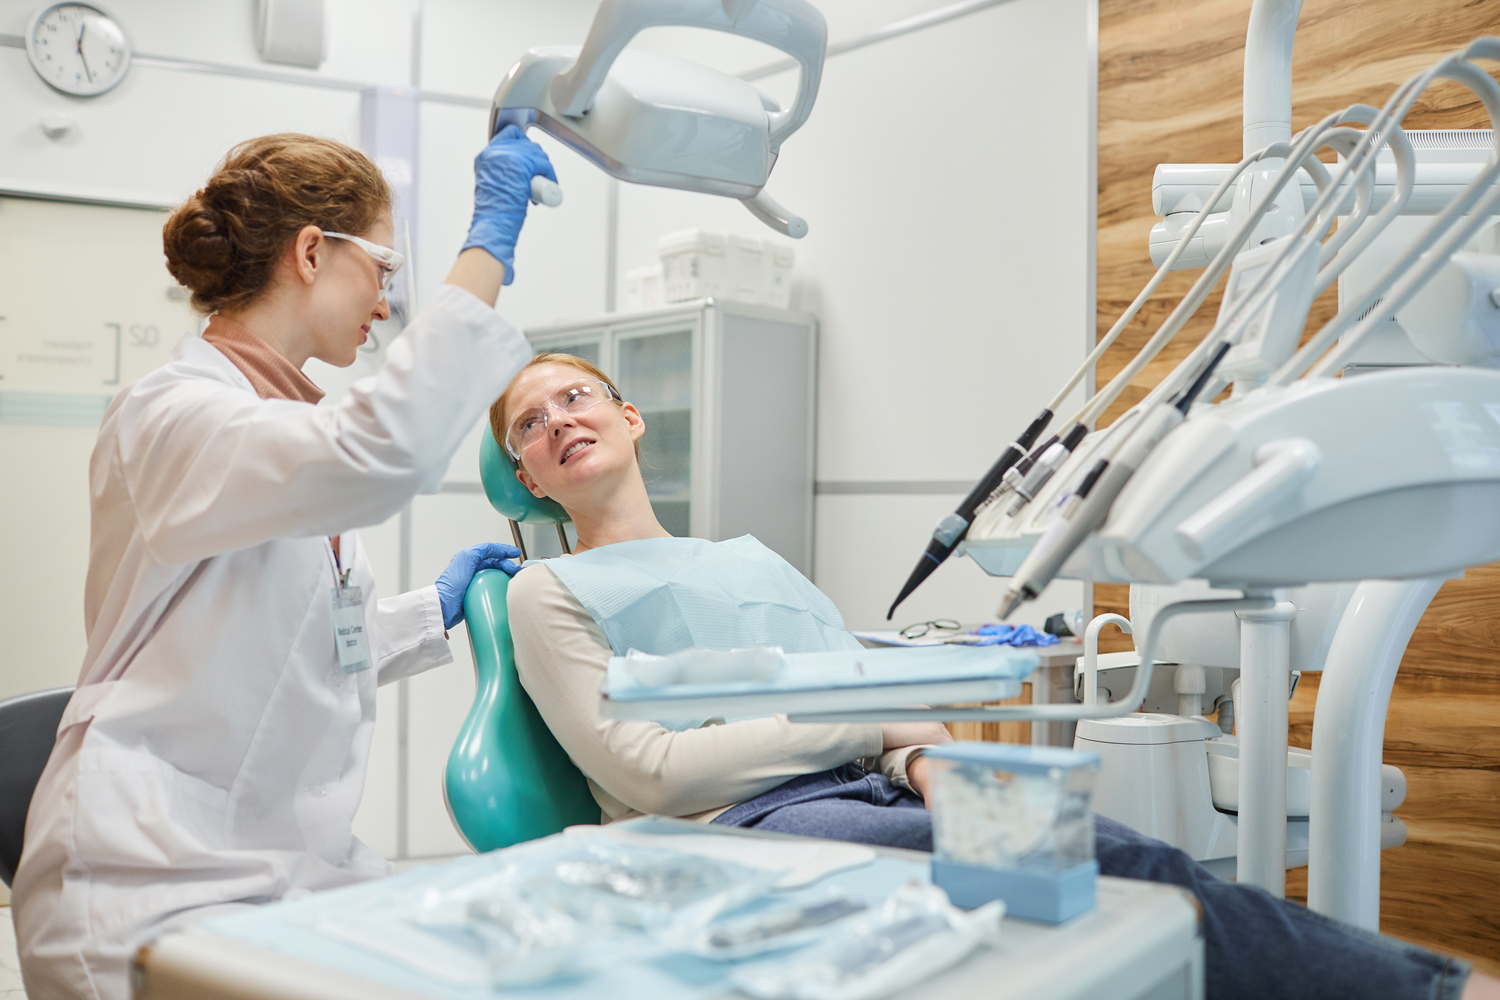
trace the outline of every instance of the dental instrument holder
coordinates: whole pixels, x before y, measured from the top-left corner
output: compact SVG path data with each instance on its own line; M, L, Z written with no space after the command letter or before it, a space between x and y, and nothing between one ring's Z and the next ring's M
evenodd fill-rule
M1091 796L1102 759L1096 754L1065 749L963 741L926 750L930 762L929 804L933 814L934 853L931 863L932 883L944 889L956 906L970 911L995 899L1004 899L1007 915L1055 925L1094 908L1099 867L1094 855L1094 834Z
M738 198L760 220L788 237L800 238L808 232L806 222L783 208L763 190L784 141L808 119L818 91L828 32L823 17L807 0L603 0L583 45L532 48L510 69L491 102L490 135L509 124L538 127L621 180ZM641 30L657 26L699 27L740 35L772 46L790 55L801 68L794 106L784 111L753 85L700 64L626 46Z

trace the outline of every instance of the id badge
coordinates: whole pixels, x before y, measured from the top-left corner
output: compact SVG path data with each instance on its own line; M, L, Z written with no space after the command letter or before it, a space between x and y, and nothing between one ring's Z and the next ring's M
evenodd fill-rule
M339 662L344 672L353 673L369 668L368 641L362 604L362 588L338 586L332 590L334 629Z

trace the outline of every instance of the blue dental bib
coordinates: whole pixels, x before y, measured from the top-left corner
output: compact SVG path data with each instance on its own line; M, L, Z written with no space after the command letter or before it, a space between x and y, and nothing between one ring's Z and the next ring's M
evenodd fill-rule
M786 561L749 534L719 543L695 538L657 538L623 542L548 561L548 565L605 632L614 654L624 656L632 649L656 655L668 655L687 648L726 649L773 645L791 653L861 649L859 642L845 631L842 617L829 599Z

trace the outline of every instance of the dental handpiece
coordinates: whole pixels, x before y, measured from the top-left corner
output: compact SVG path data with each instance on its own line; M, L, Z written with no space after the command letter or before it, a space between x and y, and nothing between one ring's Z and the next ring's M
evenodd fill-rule
M1023 603L1035 599L1056 575L1088 535L1103 525L1113 503L1135 472L1165 436L1183 422L1194 401L1212 381L1212 375L1232 345L1222 342L1189 386L1169 402L1162 403L1142 416L1136 428L1113 455L1097 462L1063 507L1063 513L1043 534L1014 575L999 610L999 619L1004 620Z
M563 192L557 183L541 175L534 175L531 180L530 187L530 199L533 204L544 204L549 207L557 207L563 202Z
M1164 435L1183 421L1183 414L1177 407L1169 404L1160 406L1145 418L1114 456L1099 461L1074 493L1079 502L1071 509L1071 517L1062 517L1046 530L1016 572L1001 604L999 616L1003 621L1024 602L1035 599L1053 579L1066 561L1089 534L1102 525L1114 501L1139 465Z
M1052 409L1044 409L1001 455L954 511L939 522L926 549L887 614L887 620L891 619L896 608L939 566L944 562L965 536L977 510L988 501L1000 486L1005 473L1023 458L1052 418Z
M1088 433L1086 426L1080 423L1073 426L1063 438L1044 451L1019 483L1013 486L1017 497L1007 514L1012 517L1016 516L1037 494Z

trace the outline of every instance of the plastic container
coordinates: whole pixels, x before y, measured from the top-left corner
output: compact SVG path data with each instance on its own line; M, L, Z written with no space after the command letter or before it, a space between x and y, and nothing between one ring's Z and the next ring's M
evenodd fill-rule
M791 247L764 241L767 249L766 260L766 283L764 304L775 308L784 309L789 308L791 292L791 274L795 260L795 252Z
M626 300L627 308L634 310L654 308L663 305L666 301L663 292L663 268L661 264L631 269L626 274Z
M708 297L733 298L727 253L728 239L726 234L694 229L666 235L658 241L657 249L661 260L664 301L676 302Z
M1095 906L1098 868L1094 855L1094 833L1091 795L1101 763L1099 755L1060 748L957 741L926 752L931 761L929 801L933 814L934 850L931 881L947 891L954 905L968 910L1002 898L1011 916L1057 924Z
M659 240L657 249L661 260L663 300L669 303L707 297L785 308L790 305L791 273L795 258L792 248L767 241L711 231L694 229L668 234Z

